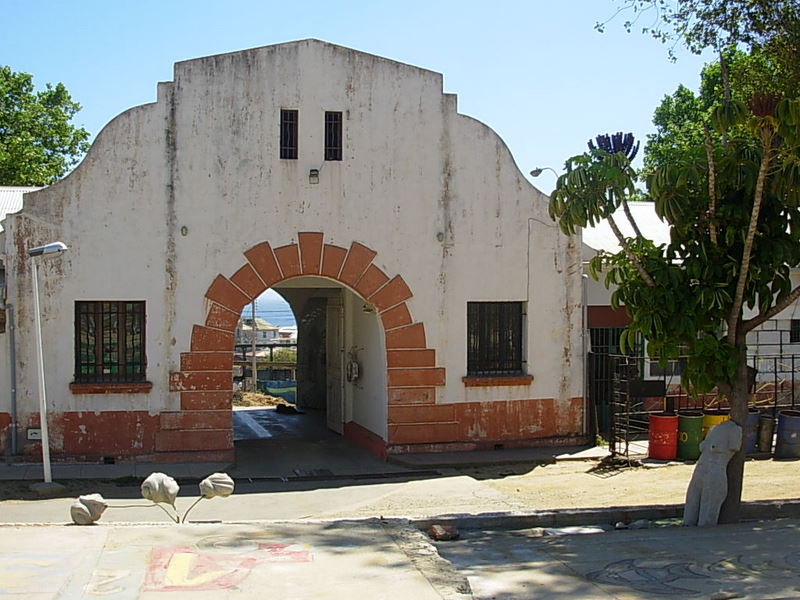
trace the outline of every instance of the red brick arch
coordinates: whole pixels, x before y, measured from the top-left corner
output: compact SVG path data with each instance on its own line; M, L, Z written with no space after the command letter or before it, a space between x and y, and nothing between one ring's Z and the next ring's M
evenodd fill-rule
M205 323L193 325L189 351L181 354L180 371L171 374L170 390L180 393L181 411L161 413L160 430L156 435L156 452L202 452L205 460L232 458L231 407L234 334L242 309L267 289L284 280L305 275L322 276L342 283L374 306L385 332L388 401L390 406L390 423L395 423L394 412L401 416L403 405L429 406L435 404L435 388L445 384L445 368L436 367L436 350L427 347L424 323L413 321L407 302L414 294L400 275L391 277L373 263L377 252L355 241L347 248L324 243L323 234L318 232L298 233L298 242L273 248L266 241L244 251L244 265L230 276L218 274L204 295L209 303ZM370 432L345 424L345 431L370 446L386 444ZM391 426L389 443L397 430Z

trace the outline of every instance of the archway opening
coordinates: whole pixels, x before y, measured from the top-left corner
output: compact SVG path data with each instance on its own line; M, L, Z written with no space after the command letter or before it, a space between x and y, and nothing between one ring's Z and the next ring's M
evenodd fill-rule
M261 439L274 440L320 440L345 433L345 423L353 424L385 437L387 417L385 348L382 325L373 306L341 283L320 276L300 276L280 282L243 309L237 329L234 377L234 441ZM254 406L261 400L264 406Z

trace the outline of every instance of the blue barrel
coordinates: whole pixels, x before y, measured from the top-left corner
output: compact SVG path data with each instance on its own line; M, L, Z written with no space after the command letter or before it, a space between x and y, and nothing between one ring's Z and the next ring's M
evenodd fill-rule
M744 432L745 438L744 448L746 454L752 454L756 453L756 448L758 436L758 426L760 413L757 409L751 408L748 411L747 420Z
M779 412L776 439L775 454L775 458L796 458L800 457L800 411L796 410L784 410Z

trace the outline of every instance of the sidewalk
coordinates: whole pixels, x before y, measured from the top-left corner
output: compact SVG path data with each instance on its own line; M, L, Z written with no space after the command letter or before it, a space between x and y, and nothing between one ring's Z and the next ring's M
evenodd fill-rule
M800 524L796 461L747 461L744 517L780 519L701 529L664 526L678 518L692 465L676 463L615 471L595 470L597 458L585 459L577 450L555 449L417 455L399 464L382 462L334 437L294 447L291 442L237 444L237 465L183 464L54 465L55 480L72 473L66 493L55 499L1 500L0 594L35 600L87 599L100 595L121 600L230 598L373 599L518 600L568 598L644 599L674 597L778 599L800 596L800 551L796 548ZM182 514L198 496L197 481L212 471L226 470L236 478L236 490L229 498L204 500L192 511L190 524L175 525L157 507L108 508L96 526L80 527L69 524L69 504L76 495L99 492L113 505L141 503L139 482L154 469L174 475L182 487L176 506ZM41 466L0 466L0 487L24 489L41 474ZM433 523L457 525L462 540L433 544L424 532ZM660 519L651 529L614 531L614 523ZM559 535L587 525L597 534L542 536L546 528Z
M374 521L319 523L219 524L156 526L26 527L2 528L4 543L0 549L0 596L11 595L29 600L94 598L99 596L127 600L159 598L203 600L237 598L283 598L297 600L328 598L356 598L396 600L431 600L467 598L451 580L458 576L447 562L435 556L425 567L413 551L413 542L426 544L421 534L405 525Z
M28 600L74 600L101 596L124 600L270 598L350 600L355 597L373 600L488 600L617 599L690 598L785 599L799 597L800 555L796 542L800 529L800 520L748 523L708 528L669 527L588 534L542 536L541 530L464 530L461 540L432 544L421 531L400 520L373 520L322 522L216 523L181 525L100 525L92 527L2 527L4 543L0 550L0 596L24 597Z

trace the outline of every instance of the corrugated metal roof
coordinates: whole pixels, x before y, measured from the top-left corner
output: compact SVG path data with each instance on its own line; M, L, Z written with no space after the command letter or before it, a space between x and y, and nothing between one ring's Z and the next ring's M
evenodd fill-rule
M26 187L0 186L0 222L7 214L16 212L22 209L23 205L23 194L27 192L35 191L42 188L38 187ZM1 223L0 225L0 231L3 230Z
M661 221L655 212L655 206L653 202L630 202L629 205L632 215L644 237L650 239L657 245L669 243L670 239L668 223ZM617 253L620 249L617 239L606 220L602 220L601 222L592 227L584 228L582 234L584 244L596 251L603 250L612 253ZM634 237L633 229L621 208L614 215L614 220L622 233L626 237Z

